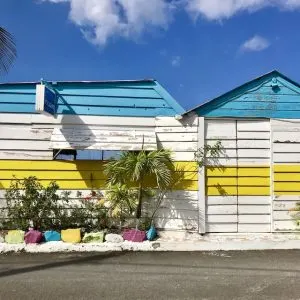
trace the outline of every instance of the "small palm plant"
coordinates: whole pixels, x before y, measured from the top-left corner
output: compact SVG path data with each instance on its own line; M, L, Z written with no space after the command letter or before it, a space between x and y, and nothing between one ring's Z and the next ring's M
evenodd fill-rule
M100 201L103 205L107 207L111 217L114 218L119 218L122 222L125 216L132 216L132 215L136 209L137 203L137 191L129 189L127 185L120 183L115 184L108 184L107 188L108 188L105 194L105 198Z
M149 186L155 189L164 190L171 184L174 170L174 164L171 155L171 151L167 150L163 150L147 151L144 150L140 151L130 151L122 152L120 158L115 161L108 162L105 167L105 172L108 177L108 182L111 184L124 184L137 191L137 203L135 211L135 216L137 220L141 218L142 210L143 197L148 194Z

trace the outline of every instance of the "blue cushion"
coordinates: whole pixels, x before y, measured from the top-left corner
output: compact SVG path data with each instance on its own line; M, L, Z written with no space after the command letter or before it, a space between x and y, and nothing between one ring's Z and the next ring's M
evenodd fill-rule
M154 240L157 235L157 233L156 228L152 225L148 231L147 232L147 239L150 241Z
M45 240L46 242L55 241L59 241L61 240L61 236L59 232L53 231L46 231L44 234Z

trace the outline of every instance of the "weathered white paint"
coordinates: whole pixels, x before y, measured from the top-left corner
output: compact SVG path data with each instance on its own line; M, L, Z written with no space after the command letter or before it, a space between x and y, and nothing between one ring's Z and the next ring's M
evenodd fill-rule
M199 233L203 234L206 233L206 199L205 194L206 186L205 165L202 166L198 168L198 201L199 201L198 205L199 209L198 213ZM199 117L198 124L198 149L202 149L204 147L205 143L205 121L203 117Z

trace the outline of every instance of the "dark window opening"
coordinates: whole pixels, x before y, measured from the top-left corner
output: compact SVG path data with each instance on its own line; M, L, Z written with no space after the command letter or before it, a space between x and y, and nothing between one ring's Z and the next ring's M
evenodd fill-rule
M75 150L71 149L71 150L64 149L58 150L60 149L57 149L53 150L53 159L56 160L65 160L69 161L82 160L115 160L119 158L121 153L121 151L111 150Z

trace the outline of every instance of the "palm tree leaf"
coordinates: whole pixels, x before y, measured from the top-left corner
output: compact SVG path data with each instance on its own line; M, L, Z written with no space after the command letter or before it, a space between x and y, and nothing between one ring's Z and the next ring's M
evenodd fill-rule
M16 47L13 36L5 29L2 27L0 27L0 72L5 73L7 73L11 65L15 59L17 55Z

